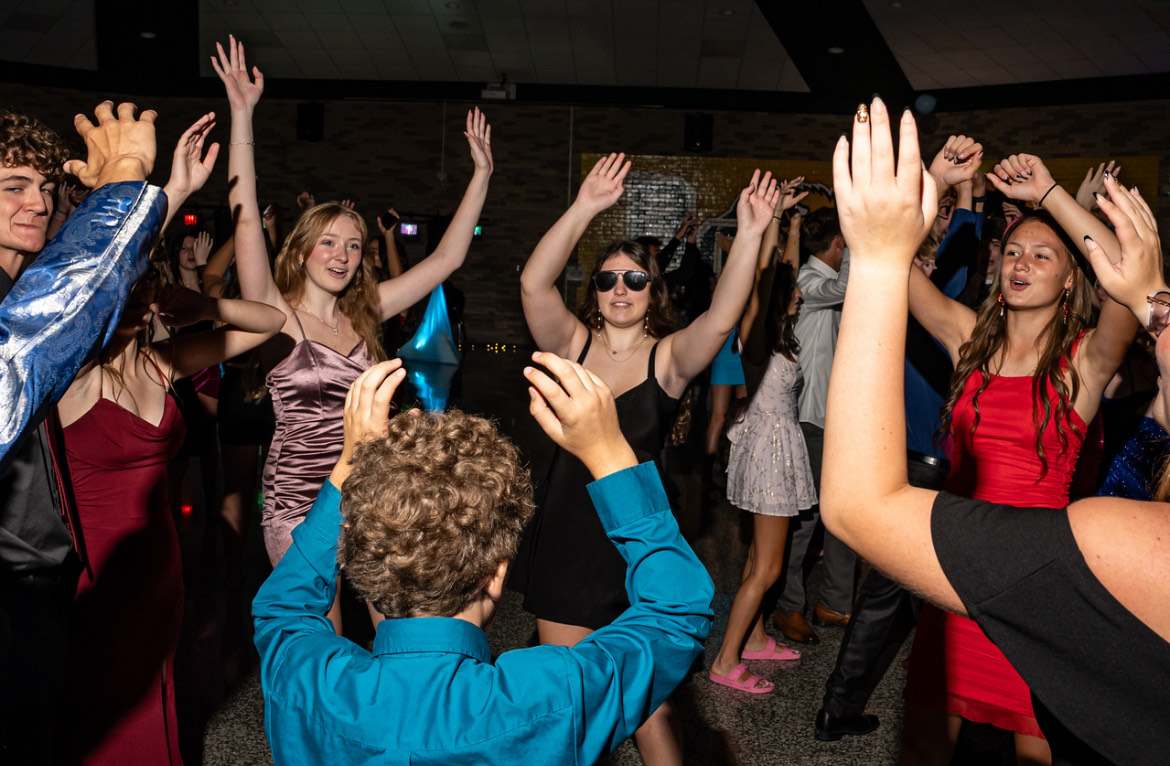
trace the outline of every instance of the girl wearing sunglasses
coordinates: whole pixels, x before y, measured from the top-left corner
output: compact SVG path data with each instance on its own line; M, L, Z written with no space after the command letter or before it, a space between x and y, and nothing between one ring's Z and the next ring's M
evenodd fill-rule
M652 460L660 453L680 398L689 382L709 365L739 319L751 289L756 255L781 193L771 175L756 173L740 196L737 209L738 234L708 311L675 333L666 287L653 258L642 245L628 240L606 247L597 259L584 302L576 316L565 305L555 283L577 243L593 218L619 201L630 165L620 153L600 159L583 182L575 202L540 241L521 275L521 297L528 326L539 348L576 361L602 378L614 392L621 429L642 460ZM572 646L620 615L628 607L624 562L604 532L584 489L591 476L581 463L566 452L557 451L537 511L521 543L510 585L525 594L525 608L536 616L541 643ZM670 723L667 702L635 733L635 741L647 763L681 763L681 747Z

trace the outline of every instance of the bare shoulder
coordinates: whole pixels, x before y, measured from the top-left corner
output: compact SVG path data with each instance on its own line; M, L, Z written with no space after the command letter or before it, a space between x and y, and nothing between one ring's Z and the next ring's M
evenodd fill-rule
M1078 547L1090 571L1122 605L1163 637L1170 641L1170 611L1164 607L1170 600L1170 506L1165 503L1145 502L1103 497L1078 501L1069 507L1069 523Z

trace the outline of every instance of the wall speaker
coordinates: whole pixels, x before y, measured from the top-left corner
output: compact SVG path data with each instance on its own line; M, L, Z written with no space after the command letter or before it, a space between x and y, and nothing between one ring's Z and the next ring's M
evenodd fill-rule
M686 113L685 118L684 149L693 152L703 152L710 151L712 147L713 123L713 116L705 113Z

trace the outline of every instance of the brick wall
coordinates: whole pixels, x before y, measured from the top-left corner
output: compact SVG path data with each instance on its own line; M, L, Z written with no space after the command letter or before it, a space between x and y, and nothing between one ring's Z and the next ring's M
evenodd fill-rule
M455 282L465 292L468 336L472 342L529 342L518 299L518 273L533 246L569 203L589 155L618 150L662 159L643 171L688 176L701 164L712 167L710 158L732 158L718 175L727 180L742 176L761 157L777 162L778 173L809 160L823 168L841 131L848 128L848 116L715 112L713 150L702 159L683 153L683 110L549 106L488 102L497 170L484 214L485 236L475 243ZM262 204L275 200L292 209L297 191L311 188L319 201L351 197L368 220L388 205L422 214L453 212L472 170L462 132L467 104L336 100L325 105L325 140L315 144L295 139L296 101L263 100L256 117L257 155ZM1079 167L1095 157L1149 155L1158 168L1142 174L1143 191L1150 191L1147 183L1165 184L1170 161L1170 100L1094 106L1052 107L934 115L923 119L924 145L938 147L951 131L975 135L986 144L988 159L1013 151L1030 151L1042 157L1081 158L1069 168ZM91 110L98 98L90 93L0 83L0 107L30 112L69 133L74 113ZM165 178L172 140L201 113L216 110L224 117L214 137L227 142L226 105L223 99L142 99L142 106L158 110L161 141L158 178ZM205 191L192 203L209 208L226 203L226 156ZM698 205L702 213L722 212L735 185L725 180L723 194L699 195ZM1170 227L1165 204L1159 212L1164 231ZM421 244L408 245L412 258L421 255Z

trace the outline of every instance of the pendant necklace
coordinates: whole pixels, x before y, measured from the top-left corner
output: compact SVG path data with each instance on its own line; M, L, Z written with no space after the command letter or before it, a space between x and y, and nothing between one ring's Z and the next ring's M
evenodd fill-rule
M330 329L335 336L339 334L339 330L341 319L339 318L336 326L331 326L312 311L305 306L301 305L299 309L309 314L320 322L329 329Z

